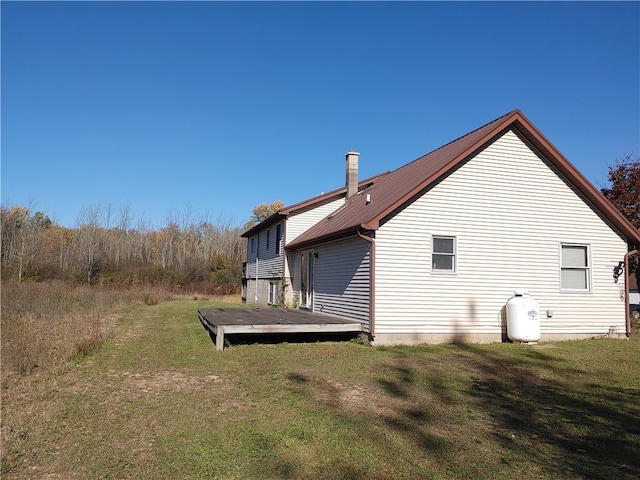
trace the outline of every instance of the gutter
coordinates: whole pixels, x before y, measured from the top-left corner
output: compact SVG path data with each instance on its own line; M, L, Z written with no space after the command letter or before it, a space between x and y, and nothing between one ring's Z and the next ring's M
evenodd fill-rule
M369 236L363 235L359 232L356 234L361 238L369 242L371 246L370 255L370 292L369 307L370 311L369 326L370 329L369 334L371 337L375 337L375 239Z
M626 333L627 339L631 334L631 320L630 303L629 282L628 280L630 275L629 268L629 258L633 255L639 255L640 251L636 250L633 250L626 253L624 257L625 286L625 319Z
M298 239L307 233L305 232L295 239L289 244L287 244L287 248L290 249L297 250L334 241L354 236L363 225L356 225L327 235L316 237L302 241ZM365 230L371 230L370 228Z

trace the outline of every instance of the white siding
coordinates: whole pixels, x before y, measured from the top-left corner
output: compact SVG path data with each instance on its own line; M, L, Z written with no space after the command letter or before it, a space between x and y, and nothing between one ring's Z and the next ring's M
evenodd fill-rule
M626 242L606 225L596 213L513 133L510 131L380 227L376 234L376 333L393 334L468 334L501 336L505 320L504 306L516 289L526 289L540 304L542 339L556 335L606 334L612 326L619 333L624 333L624 303L620 296L623 285L613 283L612 270L626 252ZM592 288L590 293L561 293L559 268L560 242L588 243L591 249ZM451 275L430 273L431 238L433 234L457 236L457 272ZM553 310L553 318L546 319L546 310Z
M298 300L300 295L301 285L301 252L288 252L287 258L289 269L289 277L288 281L292 289L292 293L294 297L298 294Z
M345 204L344 198L339 199L334 201L317 207L311 210L303 212L299 214L288 216L286 227L286 243L290 243L311 227L340 207Z
M286 227L283 234L285 237L284 243L286 244L291 242L296 238L318 222L346 203L343 198L334 201L317 207L311 210L289 216L286 221ZM299 292L300 287L298 278L298 286L295 285L295 277L294 272L300 272L299 258L291 263L291 253L285 257L285 264L286 280L290 287L285 294L286 302L293 302L294 294Z
M369 242L358 238L351 239L319 247L315 250L318 256L315 260L314 293L314 311L348 318L368 324L369 320L370 248Z

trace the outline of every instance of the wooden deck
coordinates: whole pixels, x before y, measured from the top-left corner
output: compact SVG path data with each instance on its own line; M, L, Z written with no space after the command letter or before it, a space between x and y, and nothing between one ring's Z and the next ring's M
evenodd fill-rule
M205 329L215 336L216 350L222 351L224 347L224 334L305 333L316 333L361 332L365 329L361 322L298 310L289 310L277 308L210 308L198 310L198 316Z

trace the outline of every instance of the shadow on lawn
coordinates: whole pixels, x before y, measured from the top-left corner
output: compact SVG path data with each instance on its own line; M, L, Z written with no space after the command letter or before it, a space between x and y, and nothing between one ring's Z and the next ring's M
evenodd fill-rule
M512 347L508 353L460 344L431 352L426 349L389 349L394 359L380 368L375 378L378 390L372 397L381 409L370 408L362 412L346 412L339 401L322 401L344 421L353 422L355 428L369 438L380 437L380 431L371 425L373 415L390 433L401 434L416 446L416 455L429 456L439 464L451 464L443 470L455 478L474 474L481 478L501 470L503 476L512 471L518 473L512 478L530 478L527 469L541 478L640 479L640 428L638 403L640 388L621 390L599 385L589 385L575 380L576 376L588 376L578 368L568 367L564 361L538 350L524 349L515 361ZM297 391L317 400L311 380L296 372L288 376ZM372 472L350 470L346 478L369 478ZM487 455L471 451L475 447L488 449ZM467 427L478 431L466 431Z
M637 404L640 388L623 390L592 384L584 384L570 377L584 373L577 369L566 368L545 357L542 352L531 350L526 351L528 359L516 365L505 365L505 360L500 354L481 352L468 345L459 348L484 357L477 364L478 378L474 381L470 393L477 406L490 414L494 424L494 438L505 448L513 448L508 432L516 436L516 445L526 450L526 456L539 465L548 465L552 472L585 478L637 478L640 471L638 452L640 448L640 427Z
M380 388L389 395L407 398L419 398L421 394L435 395L443 405L462 402L491 419L488 426L492 438L517 465L519 461L531 463L551 478L573 478L606 479L638 478L640 471L640 428L638 403L640 388L623 390L609 388L602 385L583 385L572 377L585 374L579 369L570 368L543 352L531 349L525 350L519 362L513 363L513 352L505 355L470 345L460 344L450 347L466 358L467 377L458 377L458 385L452 385L442 372L431 374L428 365L416 367L425 370L420 376L415 367L411 367L411 354L399 354L392 368L396 371L395 380L379 379ZM409 409L403 414L408 431L417 429L413 414ZM465 397L457 400L457 390Z

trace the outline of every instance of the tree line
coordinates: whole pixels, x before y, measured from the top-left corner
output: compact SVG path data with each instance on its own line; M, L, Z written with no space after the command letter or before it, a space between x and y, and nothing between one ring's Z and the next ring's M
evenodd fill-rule
M243 260L246 254L245 242L239 234L283 208L281 201L256 205L248 221L240 227L225 219L210 220L196 217L188 208L161 228L152 228L143 220L135 220L128 206L121 207L116 213L111 206L84 208L77 216L77 228L68 228L58 225L42 212L19 206L1 207L1 242L0 257L2 278L20 281L60 279L76 283L110 285L122 287L138 285L159 285L205 290L215 293L230 293L239 291ZM600 190L635 227L640 229L640 156L628 155L608 168L608 185Z
M230 220L197 218L187 209L160 228L153 228L143 220L136 220L127 206L116 212L110 207L97 206L83 209L78 216L75 229L59 225L41 212L19 206L1 206L1 267L3 279L40 281L58 279L73 283L122 287L157 285L216 293L234 293L239 291L242 265L245 254L245 244L240 235L246 226L234 226Z

